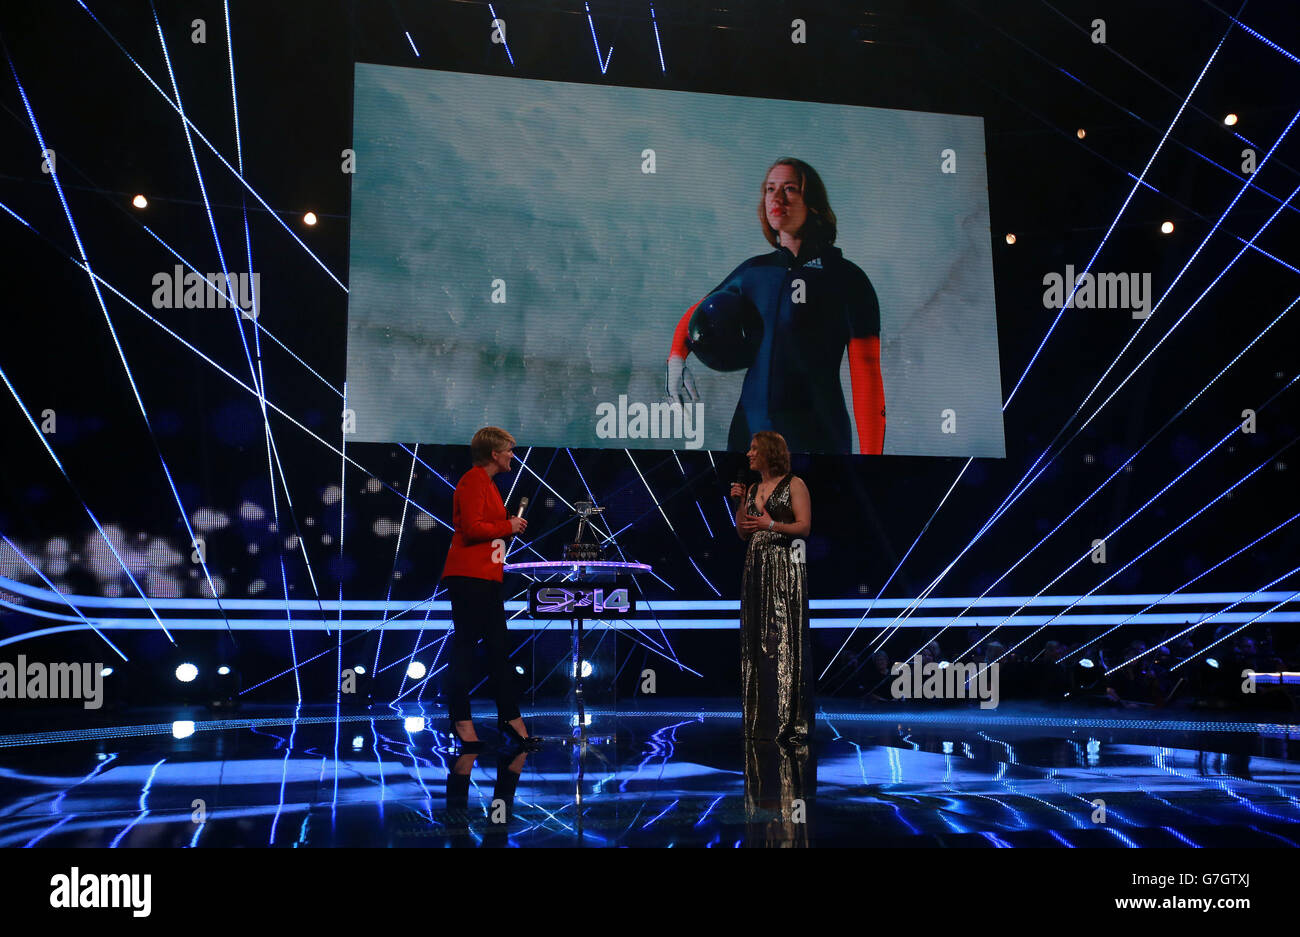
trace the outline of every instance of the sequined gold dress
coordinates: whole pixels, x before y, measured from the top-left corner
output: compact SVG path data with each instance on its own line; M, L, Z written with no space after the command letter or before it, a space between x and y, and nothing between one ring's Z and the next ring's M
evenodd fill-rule
M792 537L773 531L757 530L749 540L742 581L741 604L742 707L745 736L757 740L795 741L809 737L813 729L813 684L806 565L802 543L794 544ZM794 523L790 489L791 473L776 484L764 507L776 523ZM747 496L747 513L754 517L762 514L755 501L756 486L751 486Z

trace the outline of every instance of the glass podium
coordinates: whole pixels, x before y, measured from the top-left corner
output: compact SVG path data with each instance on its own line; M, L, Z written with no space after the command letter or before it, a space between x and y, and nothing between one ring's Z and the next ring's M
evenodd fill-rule
M637 596L630 582L631 574L651 572L648 564L619 561L569 559L505 564L504 572L521 574L528 579L528 611L538 629L533 644L533 669L529 695L535 708L561 698L567 702L571 738L583 744L615 741L614 727L618 701L617 681L620 662L617 657L616 623L633 616ZM549 626L568 624L568 633Z

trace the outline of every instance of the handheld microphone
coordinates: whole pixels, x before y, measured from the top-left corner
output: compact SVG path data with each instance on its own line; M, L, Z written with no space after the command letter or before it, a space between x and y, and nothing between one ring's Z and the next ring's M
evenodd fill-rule
M516 516L522 517L530 499L526 496L522 496L520 499L517 511Z
M746 463L743 461L738 464L735 475L735 483L739 484L747 490L749 479L749 471ZM733 510L738 510L744 495L732 498Z

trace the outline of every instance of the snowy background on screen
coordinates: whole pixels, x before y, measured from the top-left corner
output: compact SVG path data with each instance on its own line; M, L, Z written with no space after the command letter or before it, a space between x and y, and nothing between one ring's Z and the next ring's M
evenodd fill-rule
M503 425L524 445L685 449L682 440L601 440L596 435L596 407L603 402L664 400L664 364L679 317L742 261L771 250L760 231L756 205L765 170L779 156L801 157L822 175L839 222L838 247L870 277L880 300L883 375L887 409L886 454L1004 456L983 131L981 118L705 94L584 85L359 64L356 68L347 361L348 406L356 412L356 441L465 444L481 425ZM724 449L744 372L715 373L689 359L704 405L704 448ZM956 152L958 173L940 173L941 150ZM957 434L939 431L946 407L957 411ZM507 303L490 302L495 279L506 281ZM655 150L656 174L642 174L642 151ZM840 371L846 400L851 400L846 359Z

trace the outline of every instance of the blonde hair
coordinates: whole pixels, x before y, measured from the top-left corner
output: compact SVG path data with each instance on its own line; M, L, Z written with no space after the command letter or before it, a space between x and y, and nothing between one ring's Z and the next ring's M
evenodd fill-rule
M470 444L471 454L475 465L485 465L490 462L494 453L512 447L516 441L510 433L498 427L490 426L482 428L476 432Z
M790 472L790 456L787 444L783 436L773 431L759 431L752 436L759 456L764 460L770 471L783 476Z

